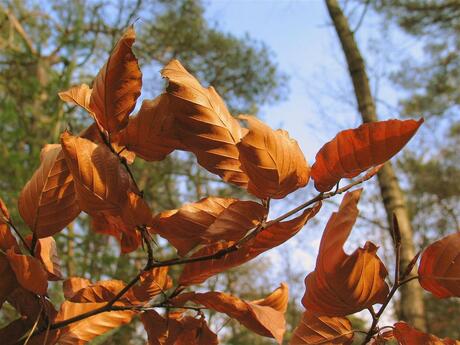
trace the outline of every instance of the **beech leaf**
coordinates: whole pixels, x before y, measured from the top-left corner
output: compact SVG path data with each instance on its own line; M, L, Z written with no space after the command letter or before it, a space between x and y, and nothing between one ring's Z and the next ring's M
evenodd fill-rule
M391 120L367 123L363 124L357 128L345 130L340 132L329 142L324 145L319 151L316 156L316 160L311 169L311 175L315 183L316 189L321 192L325 192L329 190L343 178L352 178L371 167L384 163L401 150L416 132L423 122L423 118L418 121L412 120Z
M343 246L349 235L359 213L357 206L362 189L359 189L345 194L338 212L332 214L328 222L322 237L316 264L315 270L305 278L306 290L302 303L306 309L319 315L336 316L343 316L354 313L371 306L376 303L383 303L389 291L385 278L388 274L384 265L376 255L377 248L372 242L367 242L365 246L356 250L353 254L349 255L344 252Z
M290 345L341 345L348 345L352 344L354 334L351 323L347 318L340 317L317 316L309 311L305 311L300 322L297 326L291 339Z
M19 284L25 289L40 295L44 295L47 293L48 281L48 276L41 263L37 258L30 256L23 255L15 253L13 249L9 249L6 253L7 258Z
M183 205L180 209L165 211L160 213L154 218L153 225L154 231L169 241L178 251L179 255L184 255L197 245L202 244L207 244L221 240L238 240L258 224L266 213L266 209L261 204L251 201L242 201L237 199L229 198L207 197L197 202Z
M276 223L270 226L256 235L252 240L247 242L244 246L236 251L228 253L218 258L204 262L191 263L186 265L179 279L179 285L185 285L200 284L210 277L226 270L240 265L251 260L266 251L280 245L298 233L307 222L310 219L315 216L321 207L321 203L317 203L314 207L306 209L301 215L287 221ZM192 257L196 257L213 254L221 250L231 247L234 242L231 241L227 242L219 242L205 247L197 251Z
M132 46L135 40L135 32L131 25L114 47L107 61L99 72L94 81L90 101L90 108L98 122L102 127L110 133L115 133L126 127L129 115L136 105L136 100L140 96L142 84L142 75L138 65L138 61L132 51Z
M404 322L397 322L394 326L393 336L398 340L399 344L404 345L460 345L460 341L447 338L441 339L435 336L430 334L424 333L412 327Z
M460 297L460 233L456 232L437 241L428 246L422 253L418 274L420 283L423 288L439 298Z
M87 84L80 84L82 85L75 86L65 91L59 92L58 95L62 100L68 103L74 104L79 106L89 113L94 116L90 108L90 102L92 90Z
M283 130L277 130L275 131L253 116L239 116L239 118L247 122L249 126L249 130L247 133L237 145L239 151L242 170L249 176L248 191L258 197L263 199L269 197L277 199L281 199L298 188L303 187L308 183L310 176L310 169L299 146L295 140L290 138L287 132Z
M167 93L172 96L170 103L170 110L174 117L176 133L187 150L195 154L200 165L221 177L224 181L233 183L243 187L247 186L248 176L241 170L238 150L236 146L242 136L242 129L236 119L232 117L222 99L212 87L204 88L177 60L173 60L162 69L162 76L168 79Z
M41 153L41 164L32 177L23 188L20 195L18 205L19 211L23 219L38 238L51 236L60 231L78 216L80 209L76 199L74 182L60 145L56 144L52 144L44 147Z

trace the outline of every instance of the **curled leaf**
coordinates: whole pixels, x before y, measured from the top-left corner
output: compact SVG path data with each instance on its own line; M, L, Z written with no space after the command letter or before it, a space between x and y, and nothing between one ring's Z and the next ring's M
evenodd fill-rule
M232 251L208 261L192 263L186 265L179 279L179 284L184 285L200 284L210 277L221 272L249 261L264 252L270 249L280 245L298 233L307 222L310 219L315 216L321 207L321 203L317 203L314 207L306 209L301 215L288 221L281 222L273 224L257 234L254 238L236 251ZM219 242L205 247L197 251L192 257L197 257L207 255L211 255L223 250L227 250L235 243L231 241L229 242Z
M47 271L49 280L62 280L62 275L61 268L57 251L56 243L53 237L46 237L38 240L35 250L36 254L36 257L40 259L42 263L45 270Z
M321 344L328 345L348 345L352 344L354 334L351 323L347 318L340 317L317 316L309 311L305 311L300 322L297 326L291 339L290 345L317 345Z
M394 326L393 336L398 340L399 344L404 345L460 345L460 341L453 340L448 338L441 339L435 336L430 334L424 333L412 327L404 322L397 322Z
M248 191L258 197L263 199L268 197L280 199L299 188L304 186L308 183L310 176L310 169L299 146L295 140L290 138L287 132L283 130L274 131L261 121L252 116L240 116L239 118L245 121L249 124L249 130L247 133L237 145L239 151L242 170L249 176Z
M132 51L132 46L135 40L135 33L133 27L130 27L124 34L114 47L110 56L105 64L101 69L96 77L94 82L90 100L90 108L100 126L110 133L115 133L127 126L129 113L134 109L137 99L141 93L142 81L142 75L138 65L138 61Z
M316 264L315 270L305 278L306 290L302 303L308 310L320 315L335 316L343 316L354 313L371 306L376 303L383 303L389 291L385 278L388 274L387 270L376 254L377 248L372 242L367 242L364 248L358 248L352 255L348 255L343 251L343 246L350 233L358 215L357 205L362 190L356 190L347 193L343 199L338 212L334 213L329 220L322 237Z
M24 220L37 237L40 238L51 236L60 231L78 216L80 209L76 199L74 182L60 145L56 144L52 144L44 147L41 153L41 164L32 177L23 188L20 195L18 203L19 212Z
M2 277L0 280L0 309L3 304L7 299L7 298L16 287L18 283L17 283L15 275L11 268L8 260L6 256L2 253L0 253L0 276Z
M15 253L13 249L9 249L6 253L7 258L19 284L25 289L40 295L44 295L47 293L48 281L48 276L41 263L37 258L30 256L23 255Z
M321 192L325 192L329 190L343 178L352 178L371 167L384 163L401 150L416 132L424 120L422 119L418 121L412 120L391 120L366 123L354 129L350 129L339 132L334 139L324 145L319 151L316 156L316 160L312 167L311 175L315 183L316 189Z
M91 285L91 283L88 279L77 277L70 277L63 282L63 291L65 299L70 300L77 292L86 287L90 285Z
M153 227L158 234L167 239L178 251L179 255L184 255L199 244L204 244L214 242L221 240L235 240L239 239L258 224L266 213L266 209L261 204L251 201L243 201L236 199L229 198L207 197L195 203L187 204L176 210L165 211L156 216L153 223Z
M80 84L82 85L75 86L65 91L59 92L58 95L62 100L68 103L74 104L79 106L85 110L93 116L92 111L90 109L90 102L92 90L87 84Z
M232 117L223 101L213 88L204 88L177 60L173 60L162 69L162 76L168 79L167 93L172 97L170 101L170 110L174 117L177 136L185 146L186 150L195 154L200 165L221 177L224 181L233 183L243 187L247 186L248 176L241 170L238 150L236 146L242 136L242 130L238 122Z
M433 243L426 248L422 254L420 264L418 271L419 280L422 287L439 298L460 297L460 233L456 232L441 239Z

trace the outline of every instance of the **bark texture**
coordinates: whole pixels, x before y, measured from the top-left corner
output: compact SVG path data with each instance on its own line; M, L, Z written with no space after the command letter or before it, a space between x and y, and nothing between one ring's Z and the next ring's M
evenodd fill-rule
M325 0L330 17L333 23L347 61L348 68L354 89L359 111L364 123L377 121L376 106L371 91L364 61L348 22L337 0ZM413 240L413 231L408 212L406 201L391 163L387 162L378 174L378 181L389 224L391 225L394 213L398 219L401 235L401 268L403 271L415 254L415 248ZM406 321L421 330L426 331L426 326L423 297L423 291L417 281L413 281L400 287L401 296L398 316L400 320Z

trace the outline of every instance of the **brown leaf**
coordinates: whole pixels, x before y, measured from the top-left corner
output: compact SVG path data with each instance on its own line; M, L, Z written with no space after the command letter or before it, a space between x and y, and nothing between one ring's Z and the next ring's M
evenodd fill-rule
M148 345L164 345L166 342L168 334L168 325L165 319L154 310L150 310L141 314L141 320L147 333L148 339Z
M111 330L126 324L130 323L135 313L131 311L111 311L98 314L73 323L61 329L59 333L58 342L61 345L82 345L103 334ZM76 303L65 301L61 306L58 316L56 317L55 322L60 322L93 310L103 307L107 303Z
M45 298L42 296L38 296L34 293L25 289L21 286L17 286L15 290L8 296L8 301L16 310L20 314L23 319L27 319L33 322L35 322L39 315L46 315L49 320L53 320L57 313L53 305L50 300ZM43 317L42 321L45 321Z
M165 66L162 72L162 76L168 79L167 93L173 97L170 103L170 110L174 117L177 136L185 146L185 149L195 154L199 164L209 171L218 175L225 181L245 187L249 177L241 170L238 150L236 146L242 136L242 129L237 121L232 117L223 101L213 88L204 88L177 60L173 60Z
M118 132L126 126L128 122L128 116L134 108L137 100L141 92L142 82L142 75L138 65L138 61L132 51L132 46L135 40L135 33L132 25L124 34L114 47L110 56L105 64L99 72L94 81L90 101L90 108L94 113L99 124L110 133Z
M321 192L325 192L329 190L343 178L352 178L371 167L384 163L401 150L416 132L424 120L422 119L418 121L412 120L391 120L368 123L366 123L354 129L350 129L339 132L334 139L324 145L319 151L316 156L316 160L312 167L311 175L315 183L316 189Z
M13 249L10 249L6 251L7 258L19 284L24 288L39 295L45 295L47 292L48 282L47 280L48 276L41 263L37 258L30 256L23 255L15 253Z
M8 220L10 219L10 214L6 205L2 199L0 197L0 223L3 216L6 220Z
M389 291L388 287L384 279L388 274L387 270L376 254L377 248L372 242L367 242L364 248L359 248L350 256L343 251L343 246L351 231L359 212L357 206L362 189L348 192L343 199L338 212L332 214L324 231L319 250L315 270L305 278L306 290L302 303L308 310L319 315L336 316L343 316L354 313L371 306L376 303L383 303Z
M69 300L78 292L82 289L90 285L92 285L91 284L90 280L84 278L76 277L70 277L63 282L63 291L65 299Z
M70 172L60 145L56 144L52 144L44 147L41 153L41 164L32 177L25 186L21 192L18 203L19 212L24 220L33 232L40 238L51 236L60 231L64 228L77 217L80 211L76 198L73 178Z
M68 300L72 302L81 303L95 303L108 302L112 300L126 285L123 281L119 280L108 280L104 281L100 281L96 283L87 285L75 292ZM128 303L129 305L128 295L124 295L119 301L122 303Z
M195 303L201 304L208 308L224 313L237 320L245 326L255 332L263 336L274 338L281 344L285 328L284 310L286 310L288 294L287 286L283 285L271 294L268 301L264 300L259 300L255 302L248 302L228 294L219 292L195 293L192 299ZM273 308L275 305L277 309Z
M437 241L428 246L424 251L421 257L420 265L418 271L419 280L422 287L439 298L460 297L460 233L456 232Z
M97 216L99 212L105 211L110 214L119 214L120 208L126 201L126 194L130 186L129 176L127 172L120 163L118 158L104 145L98 145L86 139L73 136L67 132L61 135L61 143L66 160L75 182L75 187L79 204L82 210L91 215Z
M11 268L8 260L5 254L0 252L0 277L1 275L0 284L0 310L7 298L16 287L18 284L14 273Z
M134 162L136 155L134 152L127 150L125 146L118 142L119 136L114 135L109 139L111 139L110 143L113 148L115 152L119 153L119 155L125 159L128 164L132 164ZM97 144L105 144L101 136L102 135L96 123L94 123L88 127L77 136L87 139Z
M160 213L154 218L153 227L157 233L168 240L178 251L179 255L184 255L197 245L204 244L221 240L236 240L241 238L261 221L267 210L262 205L252 201L243 201L236 199L229 198L207 197L197 202L183 205L180 209L165 211Z
M58 93L58 96L65 102L80 106L82 108L94 117L94 115L90 109L90 102L92 90L87 84L82 84L70 88L70 89Z
M126 128L118 135L119 145L125 146L143 159L149 161L161 161L169 154L176 149L184 147L174 133L174 117L170 109L171 96L167 94L163 94L154 100L145 100L136 116L131 118Z
M424 333L412 327L404 322L397 322L394 326L394 331L393 333L395 337L401 345L460 345L460 341L447 338L441 339L435 336L430 334Z
M348 345L352 344L354 334L351 323L347 318L341 317L337 317L317 316L309 311L305 311L300 322L296 328L290 342L290 345L318 345L322 344L326 345Z
M133 295L135 300L143 302L147 301L151 299L155 296L171 288L173 284L171 277L167 274L168 272L168 267L159 267L142 273L140 280L138 284L134 285L130 291Z
M5 223L3 223L0 219L0 250L3 250L5 253L8 249L12 248L16 253L20 253L21 252L17 242L15 238L11 232L9 226Z
M236 251L231 252L221 257L206 261L187 264L184 269L179 279L179 285L185 285L200 284L210 277L226 270L240 265L251 260L260 254L283 243L288 240L299 232L309 219L315 216L321 207L321 203L317 203L314 207L306 209L301 215L288 221L280 222L272 225L260 232L250 241L241 248ZM192 257L196 257L213 254L221 250L231 247L234 242L219 242L205 247L197 251Z
M237 146L239 151L242 170L247 174L249 178L248 191L258 197L263 199L268 197L280 199L299 188L304 186L308 183L310 176L310 169L299 146L295 140L291 139L286 131L282 130L274 131L261 121L252 116L239 116L239 118L247 122L249 126L248 132Z
M45 270L47 271L49 280L60 280L63 278L62 275L61 268L57 251L56 243L53 237L46 237L38 240L35 251L36 257L40 259L42 263Z

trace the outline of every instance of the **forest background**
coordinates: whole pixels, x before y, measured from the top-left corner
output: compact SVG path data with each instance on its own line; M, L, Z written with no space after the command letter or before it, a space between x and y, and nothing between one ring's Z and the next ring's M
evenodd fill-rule
M256 114L274 128L285 128L298 142L310 163L316 151L339 130L361 124L345 60L325 5L320 1L196 1L192 0L84 1L0 1L0 154L3 162L0 172L1 197L10 205L15 205L20 190L38 165L39 152L44 144L57 141L64 127L77 132L89 122L82 114L58 100L57 93L81 82L90 83L110 49L127 26L134 22L139 36L135 48L144 72L144 95L155 96L165 86L157 71L171 59L177 58L206 85L214 85L234 112ZM445 0L433 4L427 1L349 1L340 2L365 59L379 119L425 116L426 124L404 152L394 160L410 209L416 247L420 249L431 240L460 229L459 196L460 158L456 149L459 143L460 65L460 2ZM324 219L319 218L293 240L250 263L209 280L207 288L220 288L245 298L258 298L277 286L280 281L287 281L291 287L291 302L287 317L290 331L298 322L302 309L299 302L304 290L303 279L314 267L314 260L328 211L323 211ZM175 208L184 202L197 200L209 194L236 195L210 175L198 169L192 157L177 153L159 165L140 167L139 181L155 211ZM77 275L99 281L107 271L122 279L132 274L136 253L130 254L130 260L120 260L118 247L115 242L88 230L87 220L83 215L78 222L56 237L66 276ZM393 255L385 213L377 187L366 189L361 217L351 245L355 247L363 237L384 244L380 252L389 264ZM425 313L429 333L460 339L457 321L449 317L460 309L460 305L454 301L442 302L427 295ZM267 344L271 342L248 332L237 323L216 317L209 322L226 344ZM101 344L136 343L143 340L134 323L95 341ZM14 319L13 311L4 308L1 313L1 323ZM301 197L313 191L301 190L289 197L293 203ZM393 312L397 314L402 302L393 304ZM283 202L274 210L289 207L289 203ZM18 223L21 217L12 215Z

